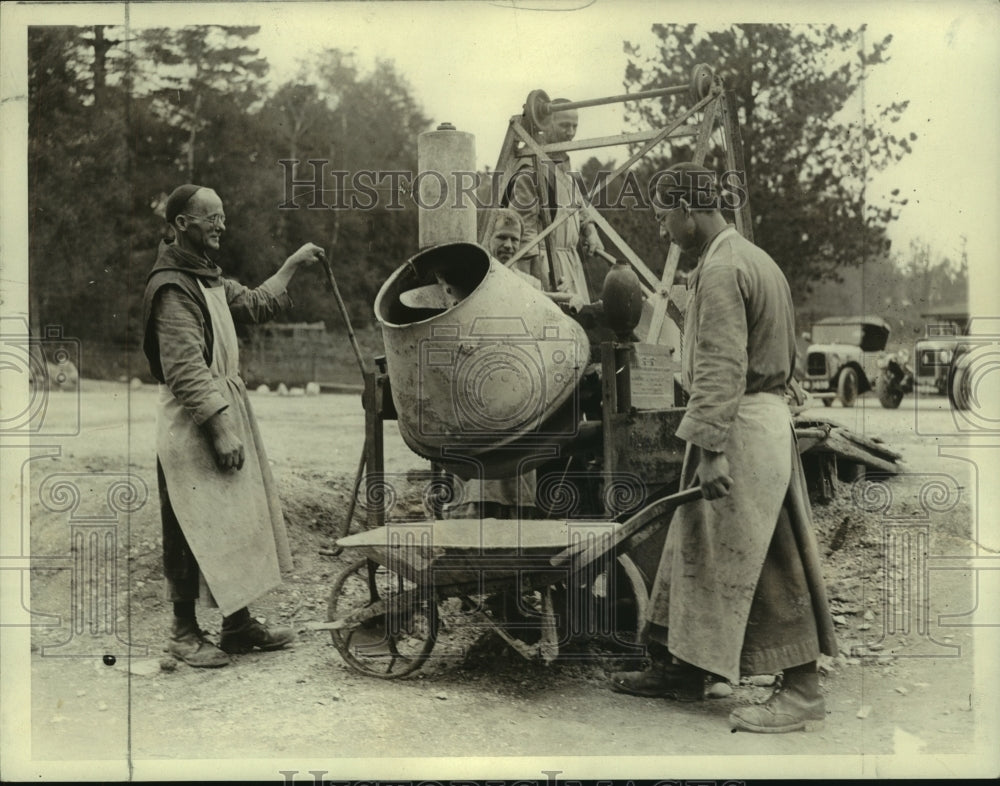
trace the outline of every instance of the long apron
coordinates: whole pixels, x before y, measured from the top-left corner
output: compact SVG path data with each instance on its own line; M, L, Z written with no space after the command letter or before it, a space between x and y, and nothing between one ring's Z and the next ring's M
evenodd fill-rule
M647 612L647 622L666 630L668 648L675 657L733 681L739 680L742 667L750 673L766 673L813 660L820 651L834 655L837 651L797 448L791 414L783 397L770 393L755 393L742 396L724 448L733 482L730 493L721 499L696 501L677 509L668 532ZM697 298L691 298L681 348L682 371L689 390L692 382L697 342ZM682 469L682 485L692 486L700 459L700 448L689 443ZM769 574L761 577L767 559ZM754 607L759 584L762 593Z
M733 484L729 495L712 501L699 500L679 508L672 519L654 585L648 620L668 629L668 648L675 657L733 681L740 677L740 656L755 591L792 474L790 442L793 436L787 404L777 395L762 393L743 396L725 448ZM698 466L701 450L690 444L682 473L685 485L689 485Z
M171 506L211 593L223 614L230 615L281 583L281 570L291 570L292 562L284 520L277 491L243 380L238 373L238 342L224 287L204 287L201 282L215 336L210 369L243 442L246 457L242 470L221 470L217 465L211 441L165 385L161 385L157 423L157 454L164 474Z
M537 278L541 282L543 290L551 290L549 266L558 291L577 294L589 303L590 297L583 265L577 251L580 235L582 211L578 211L559 224L551 233L552 259L548 253L548 241L542 240L536 247L536 251L514 263L514 269ZM526 230L522 242L527 242L547 224L562 216L564 210L572 210L583 202L579 190L569 173L559 165L546 165L536 176L543 187L544 197L536 193L534 184L529 190L531 179L517 175L533 166L529 158L522 158L512 178L516 178L513 196L518 204L525 205L524 209L515 208L515 200L509 203L521 217L526 226L536 227L532 233ZM541 222L542 211L548 215L548 221Z
M577 249L580 238L582 211L577 211L552 231L552 241L554 259L552 263L556 278L557 290L577 294L589 303L590 297L583 265ZM554 169L556 203L560 210L572 210L582 204L582 198L572 176L557 165Z

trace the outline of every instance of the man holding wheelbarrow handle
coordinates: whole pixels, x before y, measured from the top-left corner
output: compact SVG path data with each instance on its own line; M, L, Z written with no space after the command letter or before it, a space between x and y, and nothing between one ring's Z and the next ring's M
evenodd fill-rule
M688 701L702 700L705 678L712 673L734 682L747 675L784 673L780 686L764 704L738 708L729 715L733 729L772 733L814 728L823 721L826 712L815 665L820 651L835 656L837 648L819 565L808 500L790 414L783 395L795 364L794 312L788 282L774 261L729 225L721 213L716 174L693 163L681 163L666 172L658 183L654 208L662 236L699 257L690 280L691 291L680 355L684 386L690 397L676 434L687 441L681 488L700 483L703 497L678 508L671 523L652 591L644 634L652 666L645 671L613 673L612 688L630 694Z

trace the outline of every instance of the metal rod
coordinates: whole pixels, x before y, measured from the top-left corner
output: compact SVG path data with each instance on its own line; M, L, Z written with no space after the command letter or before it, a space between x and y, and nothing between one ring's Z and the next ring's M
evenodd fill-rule
M675 94L681 94L689 91L689 85L680 85L663 88L605 97L576 101L554 103L549 101L543 106L545 114L568 110L641 100Z
M329 288L333 293L335 297L346 326L350 342L355 353L358 364L362 375L366 374L366 369L362 352L356 337L350 320L349 315L332 272L332 267L328 257L324 256L322 260L327 278Z
M575 139L571 141L545 144L540 147L545 153L569 152L594 149L603 147L618 146L643 142L654 137L658 133L656 129L651 130L584 139ZM697 133L697 129L684 127L673 131L667 138L674 139L686 138L693 136ZM533 155L533 153L523 150L513 152L516 157L521 158Z
M367 441L362 450L354 482L351 499L342 529L337 538L345 537L350 534L350 526L355 510L358 496L367 458ZM342 547L338 547L335 556L342 551Z

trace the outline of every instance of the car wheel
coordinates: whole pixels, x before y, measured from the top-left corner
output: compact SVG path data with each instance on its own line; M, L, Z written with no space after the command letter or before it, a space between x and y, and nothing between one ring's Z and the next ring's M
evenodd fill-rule
M883 408L894 409L899 407L904 394L900 387L892 382L887 375L880 375L876 385L876 389L879 400Z
M852 368L844 368L839 376L837 389L838 397L841 401L844 407L853 407L858 394L858 381L857 372Z
M950 404L954 410L965 411L970 410L970 400L971 394L969 353L965 353L955 359L949 371L947 386L947 392Z

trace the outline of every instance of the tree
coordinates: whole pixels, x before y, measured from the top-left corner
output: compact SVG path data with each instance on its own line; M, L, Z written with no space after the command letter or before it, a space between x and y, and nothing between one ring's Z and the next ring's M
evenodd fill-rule
M317 195L312 188L298 187L293 207L280 211L280 234L292 244L309 239L326 246L336 266L347 265L350 271L337 281L353 319L363 323L371 320L374 297L387 276L417 250L417 211L410 199L392 191L389 179L371 185L379 197L370 201L354 177L360 172L416 171L416 137L430 125L392 61L378 60L370 72L361 72L350 53L328 48L302 69L294 82L281 86L261 110L262 123L271 139L273 161L291 158L299 161L294 174L299 181L316 177L323 192ZM319 287L311 286L296 294L297 319L324 319L334 328L337 317L331 318L331 299ZM274 167L270 180L271 193L284 194L286 168ZM316 171L306 162L317 159Z
M267 65L249 44L252 28L186 28L132 31L113 27L34 27L29 29L29 231L30 313L34 331L47 324L61 324L66 336L82 339L86 375L121 375L122 348L137 349L143 332L140 320L143 286L161 240L168 234L161 211L168 191L186 179L216 188L225 203L228 231L217 260L226 274L253 286L267 278L290 252L308 240L333 248L342 293L357 324L371 319L373 298L388 274L416 251L416 207L398 192L392 201L383 182L379 203L370 209L347 209L356 183L331 177L330 170L416 170L416 136L430 124L391 62L379 62L366 74L358 70L350 56L330 49L295 81L268 97L261 79ZM327 159L325 200L342 208L283 210L285 179L280 159ZM331 300L321 289L322 270L316 269L291 284L297 308L284 317L296 321L339 321Z
M906 100L876 107L874 116L867 114L861 90L869 70L887 61L891 36L871 42L864 26L855 30L832 27L746 24L716 30L694 25L653 25L653 31L660 42L653 57L643 57L636 45L625 42L629 58L624 85L636 91L687 83L693 65L704 62L712 66L735 96L743 140L755 240L780 264L796 293L808 292L816 281L837 278L840 269L886 253L890 247L884 229L897 215L896 191L885 205L869 199L866 190L871 170L880 170L909 152L915 133L898 135L891 129L907 108ZM673 94L630 111L630 121L663 124L663 117L676 117L687 99ZM666 161L688 158L692 149L683 142L669 146ZM716 146L705 163L720 171L726 167L722 151Z
M263 78L268 69L267 61L259 56L258 50L246 44L246 40L258 32L259 27L217 26L190 26L181 28L155 28L142 31L138 39L149 63L139 92L147 92L154 98L156 108L164 119L185 129L187 136L183 152L187 182L195 182L199 176L198 135L214 120L247 110L263 96Z
M101 28L34 27L29 30L29 139L28 154L29 194L30 312L36 330L42 324L60 324L67 335L119 340L126 329L128 307L125 296L128 274L128 241L129 191L121 185L130 183L124 98L119 88L110 84L94 66L104 67L112 43L104 38Z
M935 254L926 242L913 240L907 251L867 259L865 264L844 269L840 281L827 283L821 292L799 298L796 305L800 326L807 327L822 317L853 314L875 315L884 318L892 328L891 342L894 347L908 347L923 335L927 318L923 316L937 307L968 308L968 266L964 248L958 261Z

